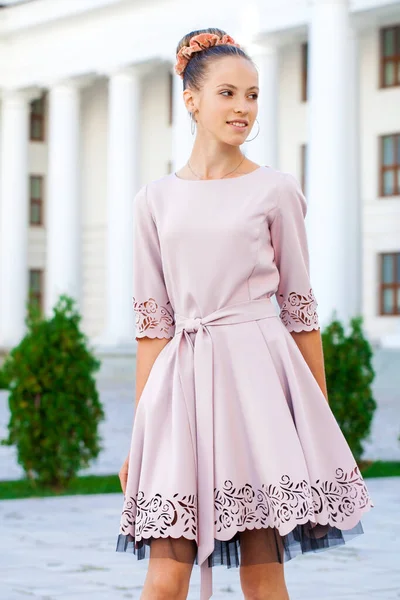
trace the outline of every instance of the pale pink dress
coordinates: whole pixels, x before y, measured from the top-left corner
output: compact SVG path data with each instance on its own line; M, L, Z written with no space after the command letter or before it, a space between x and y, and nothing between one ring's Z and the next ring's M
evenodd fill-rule
M238 566L240 562L240 531L273 527L277 546L256 556L252 562L285 561L300 553L333 547L363 532L360 516L374 506L348 445L323 394L290 333L318 329L317 304L309 277L309 259L305 226L306 200L294 176L263 166L248 174L231 179L186 181L172 173L140 188L134 201L134 309L136 313L136 337L172 338L155 360L140 399L133 426L128 478L116 551L132 550L139 558L148 557L151 538L184 537L196 542L196 564L201 565L201 600L210 599L212 592L212 565ZM279 315L270 299L275 293L280 309Z

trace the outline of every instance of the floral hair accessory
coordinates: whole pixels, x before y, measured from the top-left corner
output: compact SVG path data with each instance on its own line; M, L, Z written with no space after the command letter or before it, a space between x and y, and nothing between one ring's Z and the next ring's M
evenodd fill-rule
M201 51L217 45L232 45L240 48L240 45L235 42L232 37L225 33L221 38L217 34L207 33L202 33L190 38L190 46L183 46L179 51L177 55L177 61L175 65L175 72L182 78L185 69L193 53Z

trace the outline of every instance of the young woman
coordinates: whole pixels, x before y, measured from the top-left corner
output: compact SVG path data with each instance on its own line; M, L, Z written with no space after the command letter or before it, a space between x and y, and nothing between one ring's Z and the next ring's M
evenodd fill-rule
M119 474L125 496L116 551L132 550L139 559L150 558L141 600L186 599L194 561L201 567L201 600L212 596L212 566L240 566L240 580L245 599L288 600L282 563L301 553L337 546L363 532L360 516L374 506L353 456L329 406L316 301L309 278L309 260L305 227L306 201L294 176L250 161L240 151L256 120L259 94L257 70L250 57L223 30L209 29L187 34L178 45L175 72L183 78L183 99L197 131L193 149L187 164L178 171L142 186L135 199L134 309L136 313L137 364L136 369L136 411L129 454ZM270 298L275 294L281 310L278 316Z

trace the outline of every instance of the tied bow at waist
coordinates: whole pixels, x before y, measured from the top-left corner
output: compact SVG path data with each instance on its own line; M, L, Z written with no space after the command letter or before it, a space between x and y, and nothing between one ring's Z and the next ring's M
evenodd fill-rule
M203 317L186 317L175 313L175 336L180 336L178 343L178 368L186 404L195 454L197 474L197 487L198 563L201 569L201 600L208 600L212 594L212 568L208 560L214 549L214 435L213 412L213 342L208 327L248 322L278 316L270 298L264 297L258 299L227 306L217 310ZM189 335L191 332L196 334L193 345Z

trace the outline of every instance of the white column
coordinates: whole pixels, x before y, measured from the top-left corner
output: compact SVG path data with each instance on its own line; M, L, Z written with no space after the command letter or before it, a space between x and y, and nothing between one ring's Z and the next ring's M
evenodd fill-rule
M172 69L173 77L173 112L172 135L172 167L175 172L184 166L189 158L191 153L195 137L191 132L190 116L184 103L183 96L183 81Z
M54 306L57 302L60 294L67 294L77 300L78 306L81 298L81 247L79 157L80 105L80 84L75 81L65 81L52 85L49 90L49 114L47 211L46 215L47 247L47 260L45 294L46 315L50 315Z
M346 192L346 209L347 215L344 227L346 231L346 263L348 267L346 274L347 278L343 286L343 290L346 296L346 301L348 316L351 317L362 313L362 275L363 271L362 232L363 210L360 186L360 129L359 78L358 33L353 27L348 27L347 65L348 71L347 90L348 110L346 111L347 123L346 128L348 136L347 143L347 163L346 178L348 186Z
M140 97L142 72L139 66L119 70L111 74L109 80L108 139L108 168L106 265L107 291L106 324L104 333L98 342L103 345L120 346L125 343L131 343L134 337L134 315L132 303L133 223L133 199L140 186L139 173L140 129Z
M28 298L27 234L29 225L28 214L28 180L27 161L28 142L29 102L37 95L24 91L10 91L2 93L1 128L1 176L0 199L0 345L7 349L18 343L25 333L25 320Z
M351 98L350 94L351 86L349 63L349 17L347 0L313 0L309 33L309 139L307 183L309 206L307 221L313 288L319 304L319 314L322 326L329 322L335 309L339 318L347 321L353 310L348 301L348 286L357 284L351 282L349 274L353 270L352 263L356 258L349 253L348 235L356 235L349 232L349 203L358 202L357 198L352 198L353 186L349 185L348 167L351 159L351 136L348 117Z
M260 164L278 168L278 98L279 90L278 79L279 51L276 45L272 43L264 46L251 46L248 50L259 72L259 85L260 91L258 103L258 114L257 118L260 125L260 130L258 135L254 140L244 143L242 148L248 158ZM249 139L253 138L259 129L255 122L252 132L248 135Z

